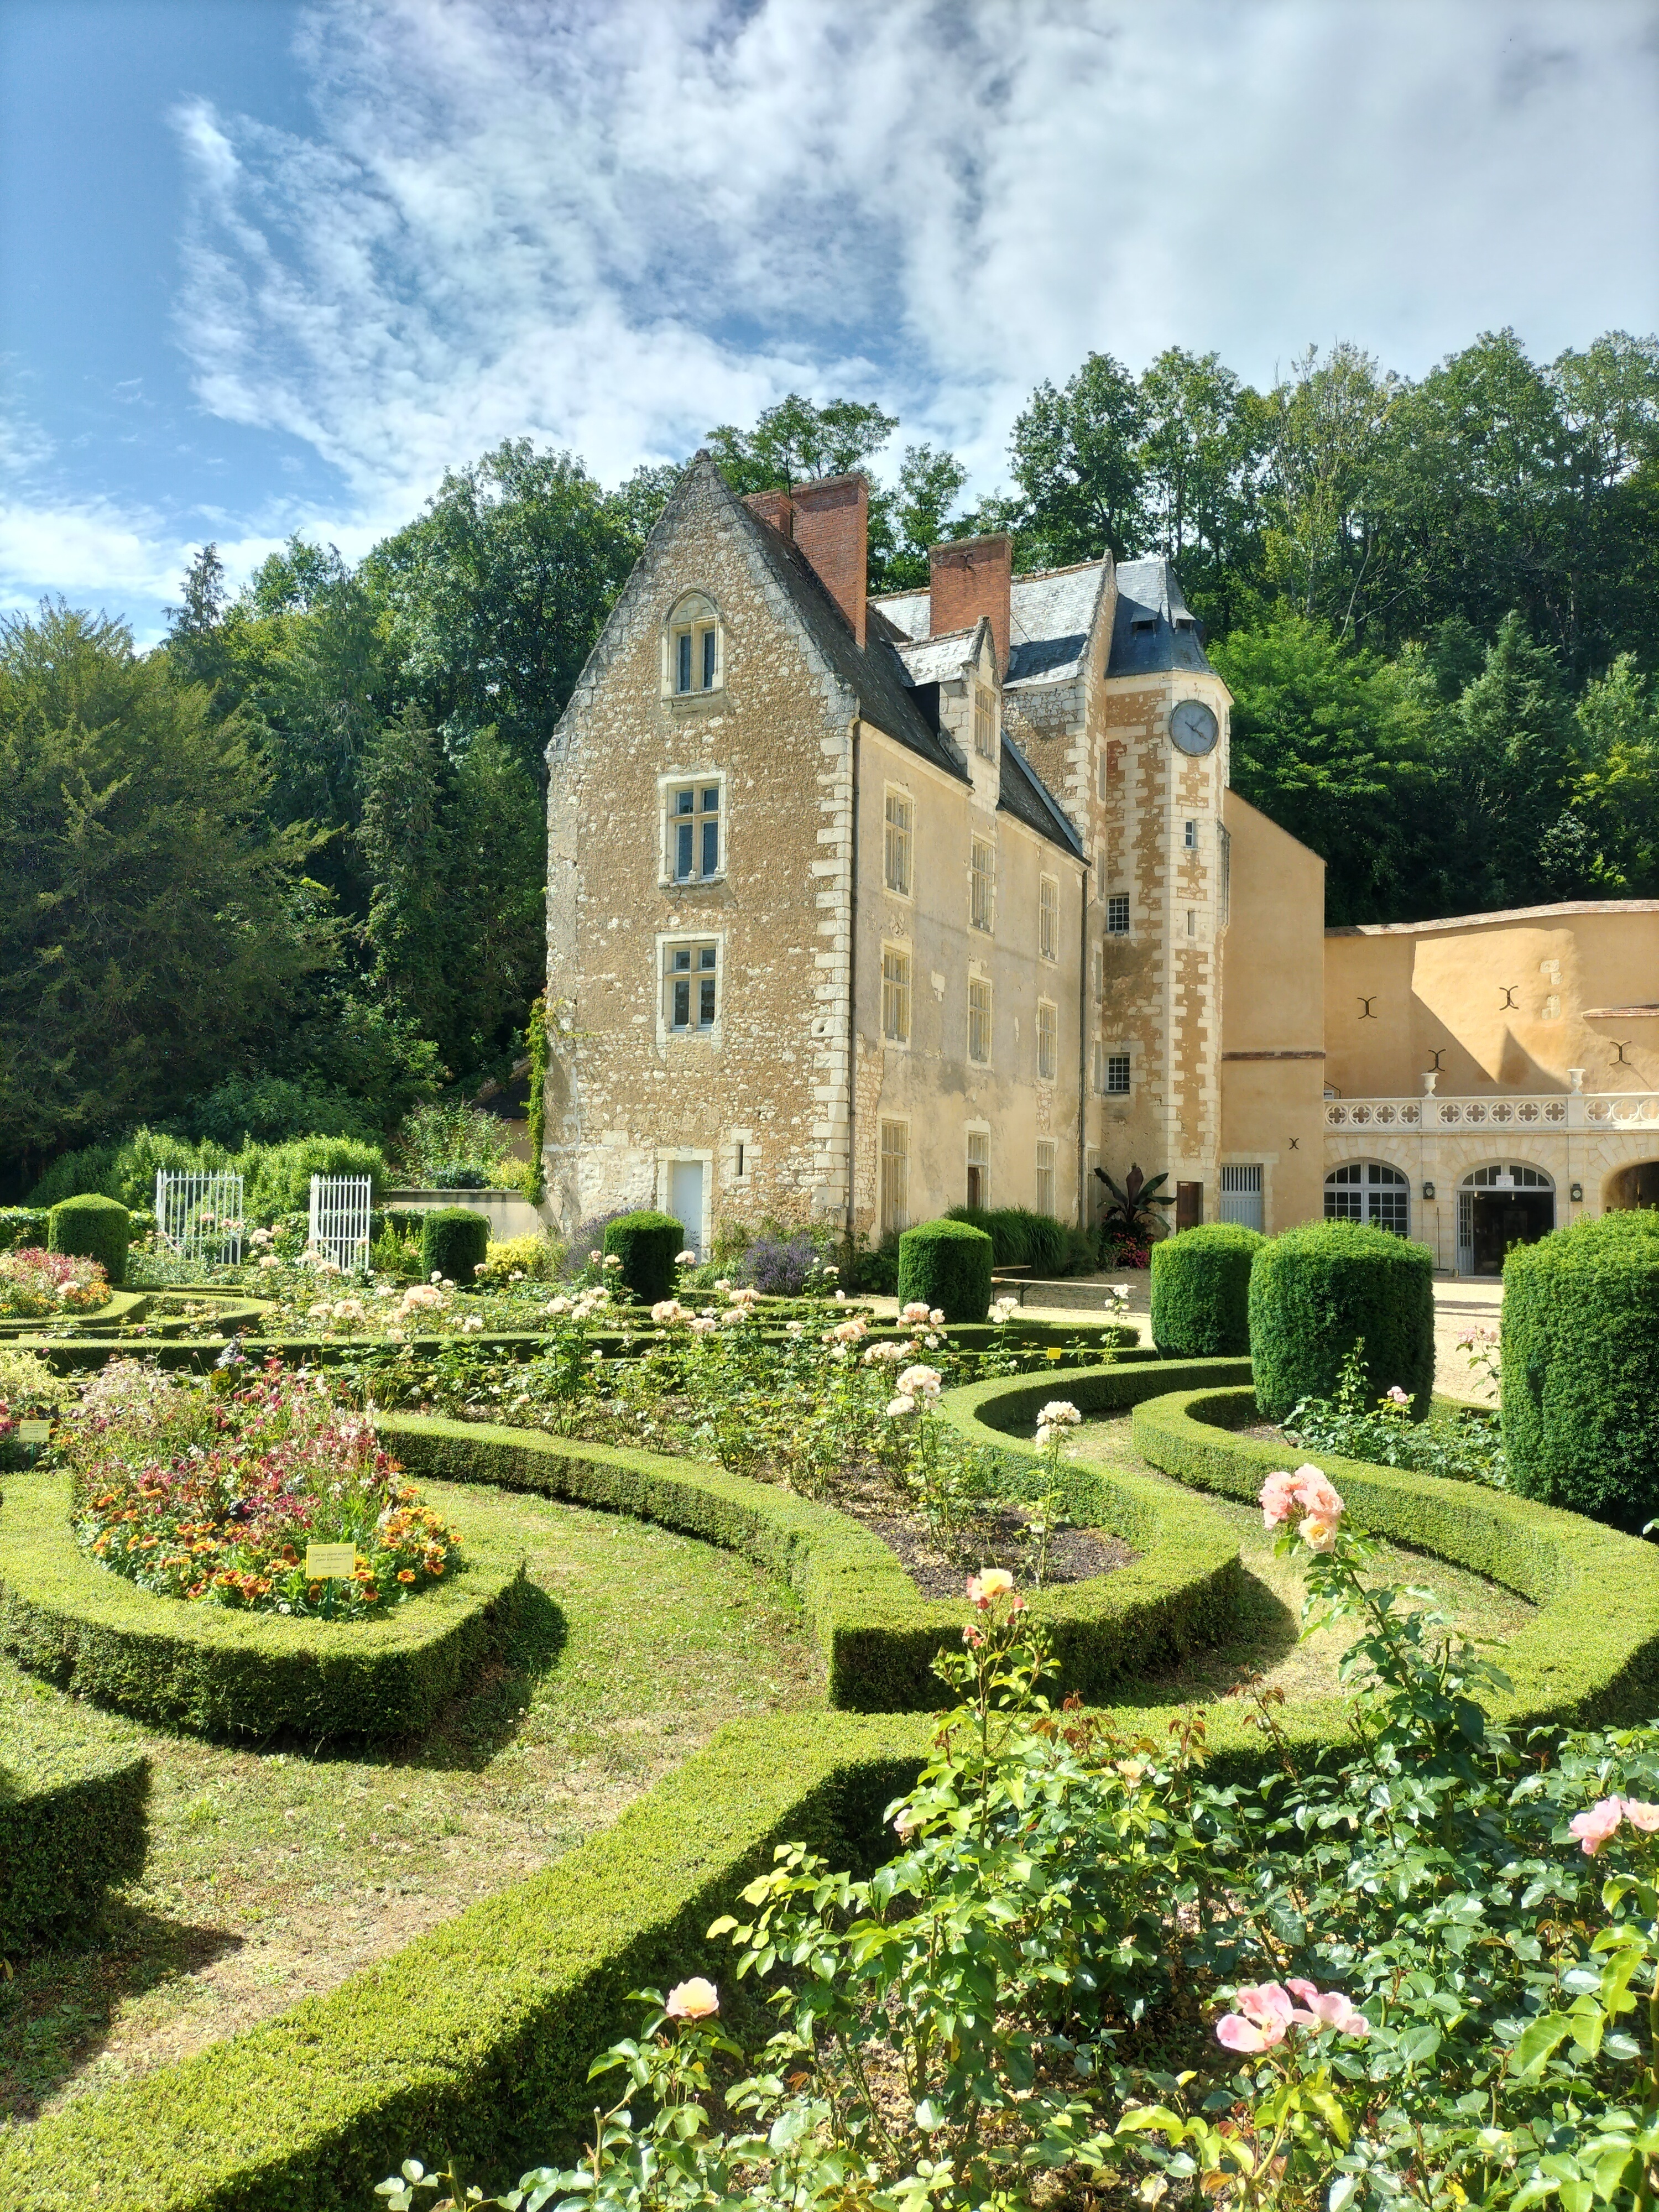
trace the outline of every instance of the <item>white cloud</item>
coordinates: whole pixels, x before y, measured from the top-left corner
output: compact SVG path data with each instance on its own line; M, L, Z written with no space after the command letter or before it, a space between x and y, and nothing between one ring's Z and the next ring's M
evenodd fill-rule
M213 416L300 441L343 481L341 512L301 515L280 491L280 455L258 501L211 526L254 552L301 522L352 552L413 512L442 473L507 434L574 447L604 480L687 450L716 422L745 420L790 387L874 398L968 459L981 486L1000 477L1009 422L1031 386L1102 347L1139 366L1165 344L1212 348L1257 382L1310 342L1350 336L1410 374L1486 327L1513 322L1536 355L1659 319L1659 16L1651 0L331 0L304 17L299 40L317 120L304 137L194 100L175 118L192 196L178 324L198 401ZM122 516L41 490L40 508L12 513L0 557L43 561L55 544L88 589L173 581L196 517Z

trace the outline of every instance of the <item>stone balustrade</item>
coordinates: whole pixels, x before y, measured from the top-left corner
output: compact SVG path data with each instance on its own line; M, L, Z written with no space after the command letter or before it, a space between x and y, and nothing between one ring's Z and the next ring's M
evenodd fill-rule
M1382 1130L1431 1131L1487 1127L1552 1130L1624 1130L1651 1126L1659 1130L1659 1091L1598 1093L1574 1091L1534 1095L1503 1094L1457 1097L1432 1095L1417 1097L1327 1099L1323 1104L1324 1127L1328 1133Z

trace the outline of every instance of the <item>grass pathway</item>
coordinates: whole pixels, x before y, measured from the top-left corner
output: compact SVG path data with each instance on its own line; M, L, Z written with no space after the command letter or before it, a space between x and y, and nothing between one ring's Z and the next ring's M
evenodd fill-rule
M22 1960L0 1985L0 2115L25 2121L75 2094L178 2058L343 1979L482 1897L535 1873L615 1818L623 1806L732 1717L822 1704L821 1666L801 1615L784 1586L733 1555L643 1522L542 1499L423 1481L422 1492L459 1522L506 1520L564 1620L497 1665L432 1735L399 1757L236 1749L121 1723L151 1754L150 1850L144 1880L117 1894L96 1939ZM0 1703L58 1694L0 1657Z
M1207 1501L1237 1534L1242 1559L1250 1580L1247 1606L1237 1635L1226 1644L1191 1656L1177 1678L1154 1678L1146 1687L1145 1702L1170 1705L1222 1696L1246 1670L1258 1670L1268 1683L1294 1698L1340 1695L1337 1666L1352 1631L1327 1629L1300 1643L1298 1626L1304 1586L1304 1573L1290 1560L1278 1558L1258 1509L1206 1493ZM1397 1546L1385 1546L1376 1579L1430 1587L1444 1611L1470 1636L1501 1639L1514 1634L1536 1611L1528 1601L1480 1576ZM1168 1480L1134 1454L1131 1437L1132 1415L1087 1419L1073 1433L1075 1455L1161 1482Z

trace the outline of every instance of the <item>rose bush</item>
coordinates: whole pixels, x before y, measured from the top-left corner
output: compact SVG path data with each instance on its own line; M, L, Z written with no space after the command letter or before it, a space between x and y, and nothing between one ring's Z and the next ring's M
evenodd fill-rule
M0 1318L18 1319L52 1318L95 1311L108 1304L111 1293L105 1269L97 1261L31 1247L0 1254Z

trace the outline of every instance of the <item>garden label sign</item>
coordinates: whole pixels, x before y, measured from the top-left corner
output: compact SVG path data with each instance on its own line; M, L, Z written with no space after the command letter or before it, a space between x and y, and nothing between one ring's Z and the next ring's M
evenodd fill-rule
M306 1574L312 1579L351 1578L355 1571L356 1547L352 1543L311 1543L307 1544L306 1554Z
M51 1423L46 1420L22 1420L16 1425L19 1440L25 1444L34 1446L48 1443L51 1433Z

